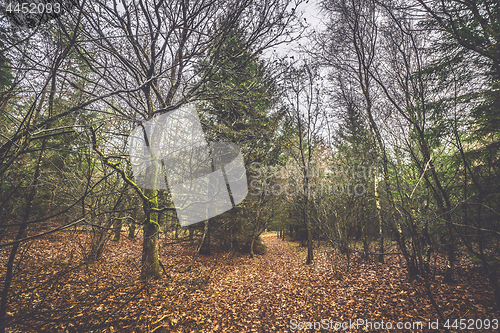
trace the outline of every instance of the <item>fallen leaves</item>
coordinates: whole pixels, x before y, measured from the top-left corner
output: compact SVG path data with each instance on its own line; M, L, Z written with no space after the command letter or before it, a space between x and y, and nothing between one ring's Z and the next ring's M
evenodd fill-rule
M268 247L268 253L251 259L244 255L224 253L198 257L189 273L183 270L191 263L192 248L174 245L160 249L161 259L172 278L143 283L139 281L136 267L140 261L140 245L125 238L119 243L111 243L101 262L88 266L69 261L69 252L74 257L78 255L76 244L53 240L40 240L34 243L27 259L32 263L20 271L13 286L8 315L19 322L14 327L26 333L52 329L70 332L241 332L290 332L290 320L317 321L324 319L335 321L354 319L394 321L418 321L438 318L426 296L422 281L418 279L410 281L406 278L404 266L398 264L398 259L389 257L385 265L363 260L354 254L349 271L341 261L332 263L324 252L317 252L314 266L304 266L305 250L296 244L278 240L274 235L269 234L264 237ZM467 271L463 278L452 285L441 284L437 279L433 281L433 293L443 312L454 317L483 318L492 317L494 313L486 282L473 271ZM341 279L335 278L336 271L342 271ZM214 259L218 256L218 264L214 267Z

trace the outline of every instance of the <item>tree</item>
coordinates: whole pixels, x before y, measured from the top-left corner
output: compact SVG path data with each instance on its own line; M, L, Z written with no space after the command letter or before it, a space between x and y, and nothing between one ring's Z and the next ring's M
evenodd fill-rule
M218 55L221 48L231 36L231 31L239 25L246 27L245 34L246 45L257 52L291 39L283 36L284 30L291 27L295 15L286 11L288 1L240 1L236 0L230 3L209 0L193 3L179 0L173 2L163 1L138 0L118 6L116 2L93 0L83 4L78 8L84 19L85 30L82 34L89 42L81 45L79 50L91 67L94 76L103 82L93 94L111 96L105 103L110 104L111 100L120 107L112 106L114 118L129 123L129 128L187 104L204 98L205 85L214 73L204 70L199 61L207 54ZM157 200L158 191L154 189L141 189L127 176L129 185L133 187L142 199L144 212L147 217L144 225L142 279L159 278L160 274L157 249L159 227L157 214L165 209L175 209L171 206L159 208ZM109 157L100 152L101 158L124 177L123 166L110 161ZM157 174L157 164L148 170L152 174Z
M310 181L313 170L312 160L315 147L320 138L320 132L324 126L323 107L320 87L317 81L319 76L318 69L305 62L298 66L289 66L285 72L284 86L285 92L283 102L287 112L287 125L291 130L290 136L287 135L289 147L288 152L298 166L301 174L301 183L302 189L300 197L301 201L301 209L302 221L307 233L307 242L308 252L306 264L312 264L313 260L313 249L312 228L310 216L311 210L311 189L316 187Z
M0 312L0 326L3 332L6 325L5 317L12 278L13 267L20 244L26 240L28 227L48 220L63 213L83 199L75 194L70 202L58 209L50 206L40 209L40 198L45 190L39 186L47 170L42 170L51 154L47 152L52 148L57 149L61 142L73 133L74 115L88 105L87 101L80 98L78 92L67 83L74 80L66 75L79 32L79 26L57 30L63 25L60 20L46 22L42 25L21 32L7 23L4 16L2 24L2 53L5 58L2 65L10 58L12 81L8 97L2 100L2 130L5 130L0 143L0 175L2 191L1 202L1 210L12 209L15 214L8 214L2 221L2 228L18 228L14 241L2 246L12 246L6 268L6 277L3 285ZM56 32L49 38L39 38L43 33ZM4 85L11 81L4 68ZM66 226L73 225L81 221L77 218ZM67 93L63 98L58 91ZM48 30L42 31L42 27Z
M313 52L321 64L331 70L331 77L340 91L333 99L341 101L340 105L349 113L356 108L360 109L367 121L370 131L364 133L372 141L365 149L371 152L370 162L377 164L381 161L385 184L387 189L391 188L391 182L389 172L389 155L380 130L381 125L375 120L379 117L376 97L379 93L370 74L378 66L379 26L377 20L379 16L379 11L374 1L322 1L322 8L330 15L326 30L315 38L315 44L320 52ZM379 261L384 262L384 245L383 220L377 175L374 175L374 198L379 226ZM392 218L397 227L398 241L403 253L406 253L405 243L398 217L392 208ZM388 189L386 192L389 203L394 208L394 200L391 193ZM409 257L405 255L409 267L411 267Z
M499 226L494 222L496 214L489 209L485 210L479 207L491 207L496 205L499 189L492 184L492 179L497 177L495 157L499 143L498 129L500 125L498 109L499 105L498 80L500 79L499 18L500 9L497 3L486 1L419 1L418 3L428 15L425 27L440 32L434 43L439 55L426 69L428 79L440 90L449 92L437 101L443 115L448 110L448 129L454 143L454 150L450 156L453 162L452 167L460 170L462 186L453 194L462 208L455 214L461 223L454 222L453 227L472 257L477 259L481 264L492 285L497 305L500 304L500 291L497 278L498 260L485 253L488 241L495 233L479 231L484 228L495 231ZM472 237L471 230L478 230ZM484 173L484 168L492 171ZM477 243L477 249L472 245Z
M219 48L212 48L208 56L200 65L203 74L211 79L203 84L204 98L205 102L201 105L200 116L208 141L227 141L237 144L241 149L247 164L257 163L271 165L275 163L281 147L276 141L280 141L278 130L284 112L273 110L275 95L275 84L272 75L277 74L263 61L258 60L257 55L248 44L245 38L245 30L237 27L229 32L229 36ZM268 221L262 218L262 212L269 198L249 196L238 208L239 212L235 217L238 222L233 223L228 229L221 226L225 224L224 217L211 219L204 241L208 243L210 236L210 230L217 229L238 239L245 247L249 246L250 255L253 256L253 245L265 228ZM207 245L200 248L207 252ZM219 41L214 41L215 46Z

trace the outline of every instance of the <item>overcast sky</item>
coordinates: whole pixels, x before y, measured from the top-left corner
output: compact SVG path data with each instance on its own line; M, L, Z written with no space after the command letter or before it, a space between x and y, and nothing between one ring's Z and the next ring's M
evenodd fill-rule
M308 26L307 32L315 30L318 31L322 29L322 24L321 20L322 16L318 5L319 0L309 0L306 4L306 1L297 7L297 12L301 15L301 19ZM291 56L296 55L299 48L299 43L303 45L308 42L303 38L303 39L293 43L279 45L275 50L279 55L287 55Z

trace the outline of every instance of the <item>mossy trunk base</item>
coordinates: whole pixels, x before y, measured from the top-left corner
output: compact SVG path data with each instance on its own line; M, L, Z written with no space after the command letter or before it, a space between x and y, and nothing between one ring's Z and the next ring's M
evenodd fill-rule
M141 270L141 280L146 280L157 279L161 278L161 274L159 261L158 250L158 236L159 230L157 224L149 222L144 227L143 249L142 253Z

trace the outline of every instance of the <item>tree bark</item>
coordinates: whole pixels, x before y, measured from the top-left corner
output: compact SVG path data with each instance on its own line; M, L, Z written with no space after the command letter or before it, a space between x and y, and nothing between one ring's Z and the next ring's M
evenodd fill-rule
M374 182L374 193L377 215L379 223L379 255L377 261L381 263L385 263L384 254L384 242L383 227L383 223L381 211L381 207L379 194L378 189L378 175L377 168L375 169Z
M133 219L130 223L128 233L128 238L130 239L134 239L135 237L136 224L137 218L136 220L137 215L137 211L135 208L132 212L132 219Z
M120 217L120 219L115 220L115 225L114 236L112 240L118 242L120 241L121 235L122 226L123 222L121 221L123 221Z
M205 221L204 226L204 231L201 241L200 239L200 244L197 250L198 253L203 254L210 254L210 228L209 223L210 225L210 219L209 219Z
M20 245L20 243L16 243L12 247L6 267L6 273L0 306L0 333L5 333L5 329L7 325L6 315L8 302L8 295L10 287L12 283L12 277L14 261ZM16 236L16 240L24 238L26 232L28 219L31 213L33 201L36 193L36 189L40 174L40 168L41 162L45 148L46 141L44 139L36 166L33 179L27 199L25 212L23 218L22 223L19 228Z
M159 225L158 222L158 213L152 212L149 211L149 207L145 207L146 219L143 229L143 244L141 266L141 274L140 276L141 280L161 279L161 274L159 261L158 246ZM153 207L157 208L158 204L157 199L157 190L148 189L144 191L145 195L149 198Z
M308 247L306 265L308 265L312 264L313 260L313 248L312 235L310 218L309 213L309 194L310 196L308 185L309 185L308 178L308 174L306 177L306 183L305 181L307 193L305 196L304 216L304 220L307 231L307 249Z
M250 247L250 258L253 258L254 256L254 248L255 238L252 236Z

